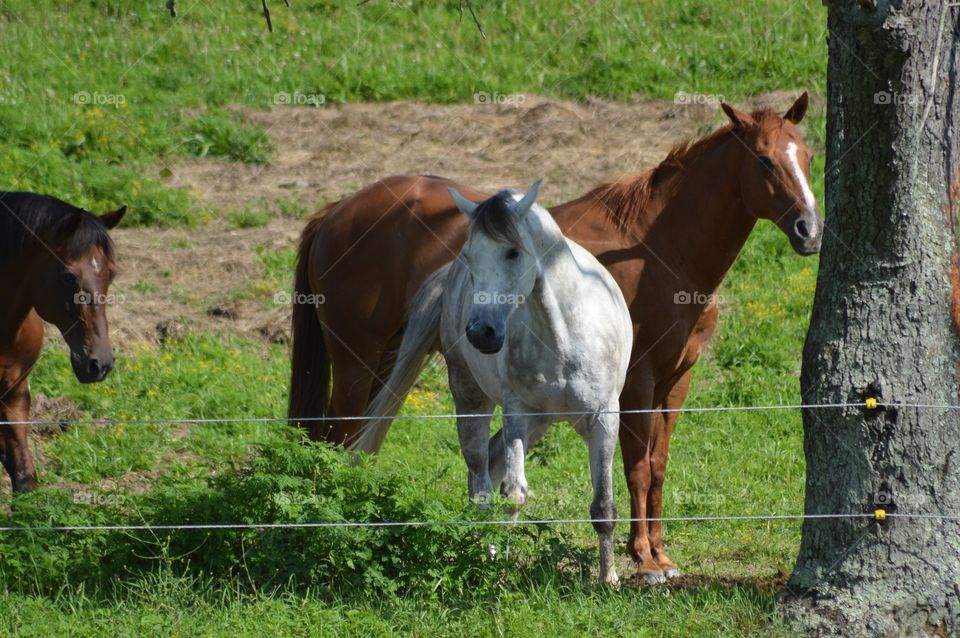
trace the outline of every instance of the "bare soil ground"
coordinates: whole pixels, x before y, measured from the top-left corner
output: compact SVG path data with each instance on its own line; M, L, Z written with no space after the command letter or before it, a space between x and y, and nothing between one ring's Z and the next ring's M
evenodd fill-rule
M664 157L672 145L688 137L702 135L725 121L717 105L677 105L672 102L647 100L628 103L593 100L572 102L527 95L512 97L511 104L431 105L415 103L355 104L322 108L279 108L269 112L237 110L240 115L267 130L275 151L269 166L245 165L213 159L182 159L155 169L174 186L193 189L215 211L246 209L277 211L278 202L292 203L311 211L383 176L400 173L429 173L448 176L490 191L507 186L523 188L537 177L545 176L542 199L549 204L571 199L598 183L651 166ZM288 338L288 308L265 302L264 268L256 249L294 249L304 220L277 214L266 226L232 230L221 220L199 229L119 229L114 232L119 254L120 274L112 290L123 298L109 311L113 338L119 350L136 341L156 342L188 330L209 330L278 342ZM766 95L746 106L769 105L780 108L790 103L787 95ZM249 291L260 282L259 297Z

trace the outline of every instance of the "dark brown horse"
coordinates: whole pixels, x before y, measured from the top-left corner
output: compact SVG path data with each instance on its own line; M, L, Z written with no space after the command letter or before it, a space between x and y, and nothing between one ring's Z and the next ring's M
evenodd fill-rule
M597 187L582 197L550 210L564 233L594 253L616 278L629 306L635 330L634 349L620 408L626 410L648 409L655 413L622 415L620 437L633 519L660 518L669 440L678 414L658 411L681 407L688 392L691 368L714 331L718 311L713 296L759 219L772 220L787 236L795 251L806 256L819 251L823 226L808 182L811 153L796 127L808 109L806 93L782 116L766 110L747 114L723 104L730 123L702 139L677 146L656 168ZM386 178L327 208L310 221L302 236L295 284L298 300L323 299L322 305L298 303L293 312L293 366L289 415L293 418L360 415L392 366L391 358L400 341L411 298L428 275L456 256L467 234L467 223L447 193L450 186L477 202L488 195L439 177L403 176ZM647 582L658 582L679 572L666 555L659 522L632 522L628 548ZM311 437L341 443L361 424L356 421L308 422Z
M50 196L18 192L0 192L0 357L0 422L21 422L29 419L30 396L27 378L40 354L43 338L43 320L56 325L70 348L70 360L77 379L84 383L102 381L114 365L104 307L115 271L113 247L107 231L119 223L125 212L125 207L98 217ZM28 491L36 486L36 473L28 442L29 425L4 423L0 428L0 457L15 491Z

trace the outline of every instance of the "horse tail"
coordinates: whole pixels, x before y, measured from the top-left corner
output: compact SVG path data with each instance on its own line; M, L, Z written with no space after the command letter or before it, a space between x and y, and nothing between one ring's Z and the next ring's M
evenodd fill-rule
M310 220L302 233L298 249L295 274L292 320L292 349L291 378L288 409L288 416L291 424L307 429L311 440L321 440L322 422L316 418L326 416L329 399L330 360L326 347L322 328L315 305L301 302L311 294L309 275L311 246L325 215L336 203L327 206Z
M375 396L364 414L368 419L347 442L347 449L374 454L379 452L392 421L417 379L429 354L438 348L442 308L441 298L450 267L448 263L428 277L418 291L413 301L410 315L396 360L389 378Z

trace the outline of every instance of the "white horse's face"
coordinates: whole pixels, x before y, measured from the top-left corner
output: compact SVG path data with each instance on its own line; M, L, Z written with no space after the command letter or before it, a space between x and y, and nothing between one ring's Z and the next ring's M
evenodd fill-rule
M461 256L470 273L472 284L472 306L465 329L468 341L482 353L491 354L498 352L503 346L507 323L511 314L532 294L540 269L537 259L529 250L496 240L477 232L469 240Z
M500 351L504 343L509 317L532 293L541 269L525 218L535 203L540 181L538 180L522 198L509 191L503 191L480 204L468 200L451 188L450 193L459 209L472 219L470 235L460 257L469 272L472 285L472 303L465 328L467 340L483 354L492 354Z

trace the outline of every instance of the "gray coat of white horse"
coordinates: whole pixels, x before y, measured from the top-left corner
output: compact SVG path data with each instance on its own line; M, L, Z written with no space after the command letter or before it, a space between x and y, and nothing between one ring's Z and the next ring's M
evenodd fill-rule
M438 339L448 368L450 388L456 404L460 444L468 469L469 498L482 505L489 503L493 484L501 484L501 493L518 508L526 502L528 487L524 472L524 454L552 422L568 420L587 442L594 495L590 513L600 541L600 580L613 584L618 581L613 559L613 532L616 515L612 486L612 465L619 428L619 396L625 380L632 343L632 325L623 295L611 275L588 251L564 236L549 213L535 202L539 181L525 195L506 190L477 205L451 189L456 204L471 220L469 238L457 260L434 273L417 292L394 370L366 413L371 417L349 443L349 448L374 453L380 448L391 421L387 417L395 415ZM504 409L502 436L490 442L490 413L498 403Z

